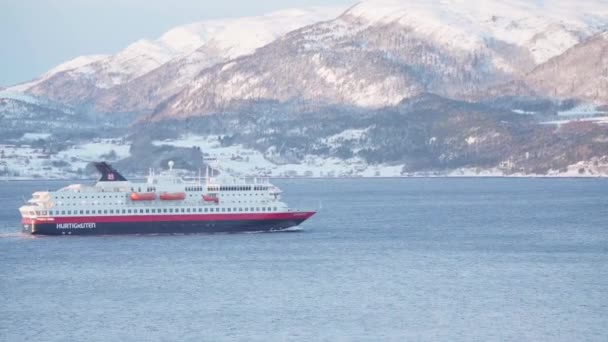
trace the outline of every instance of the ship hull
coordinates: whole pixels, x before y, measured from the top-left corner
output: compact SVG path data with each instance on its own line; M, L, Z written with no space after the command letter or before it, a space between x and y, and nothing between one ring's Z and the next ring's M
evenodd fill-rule
M285 230L299 225L315 213L307 212L305 213L291 213L287 215L266 215L259 217L235 218L224 217L220 219L214 218L186 218L155 220L136 220L128 219L100 220L79 218L75 220L64 219L50 221L22 220L23 232L36 235L108 235L131 234L182 234L215 233L264 232Z

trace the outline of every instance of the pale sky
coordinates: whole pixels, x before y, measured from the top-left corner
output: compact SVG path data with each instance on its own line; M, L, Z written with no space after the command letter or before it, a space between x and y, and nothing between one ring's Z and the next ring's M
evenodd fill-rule
M326 6L347 8L357 0L173 0L166 1L148 0L0 0L0 86L7 86L32 79L64 61L84 54L109 54L117 52L132 42L142 38L155 39L170 28L180 25L211 18L234 17L259 15L281 9Z

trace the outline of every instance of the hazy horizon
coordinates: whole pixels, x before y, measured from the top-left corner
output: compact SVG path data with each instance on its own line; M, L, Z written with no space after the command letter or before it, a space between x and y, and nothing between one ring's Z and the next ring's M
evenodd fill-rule
M144 38L154 39L173 27L194 22L211 19L260 15L282 9L327 6L347 6L356 1L348 0L267 0L253 3L240 0L229 0L218 2L187 0L176 0L172 2L148 2L144 0L89 0L80 2L69 0L25 0L18 2L2 0L3 12L7 15L0 23L0 37L5 47L0 55L0 62L3 67L0 83L1 88L30 80L59 64L81 55L98 54L114 54L136 40Z

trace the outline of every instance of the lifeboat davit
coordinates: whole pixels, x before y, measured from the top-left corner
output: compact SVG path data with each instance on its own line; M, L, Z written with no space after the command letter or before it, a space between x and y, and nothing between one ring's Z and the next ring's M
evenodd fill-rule
M157 195L153 192L134 192L130 194L130 199L134 201L148 201L155 200Z
M160 199L163 200L184 200L185 198L185 193L181 192L173 193L169 193L165 192L160 194Z
M203 201L208 202L213 202L217 204L218 202L219 204L219 198L212 196L207 195L203 195L202 197Z

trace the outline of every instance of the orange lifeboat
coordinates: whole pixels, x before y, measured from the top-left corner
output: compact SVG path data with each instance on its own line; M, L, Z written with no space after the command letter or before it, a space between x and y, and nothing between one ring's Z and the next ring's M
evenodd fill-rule
M157 195L153 192L134 192L130 194L130 199L134 201L148 201L155 200Z
M208 202L213 202L217 204L218 202L219 204L219 198L213 196L207 195L202 195L202 197L203 201Z
M185 198L185 193L181 192L173 193L171 193L164 192L160 194L160 199L163 200L184 200Z

